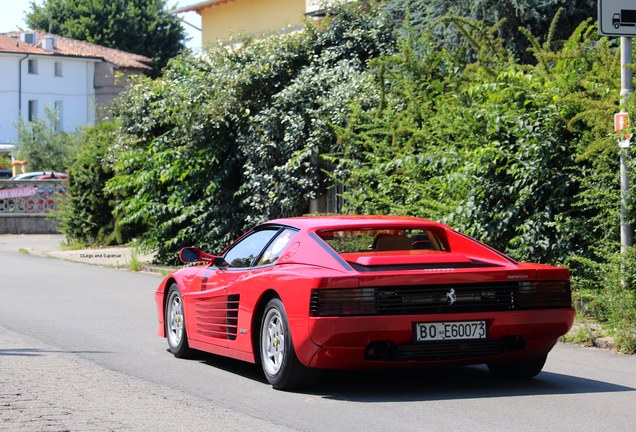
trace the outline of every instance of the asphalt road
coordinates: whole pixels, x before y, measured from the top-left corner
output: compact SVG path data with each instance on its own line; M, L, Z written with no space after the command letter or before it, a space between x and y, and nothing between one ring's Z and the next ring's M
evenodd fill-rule
M314 390L301 393L287 393L273 390L263 379L260 369L254 365L204 354L193 360L178 360L168 353L166 342L157 336L153 293L161 277L26 255L0 248L0 431L164 431L267 430L330 431L529 431L546 430L569 431L636 431L636 357L559 343L549 357L544 372L529 382L506 382L494 380L484 366L387 373L327 373Z

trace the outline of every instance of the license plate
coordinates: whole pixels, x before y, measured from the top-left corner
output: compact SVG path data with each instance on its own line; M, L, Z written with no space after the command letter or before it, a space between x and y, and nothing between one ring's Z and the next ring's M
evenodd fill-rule
M465 339L485 339L487 336L487 330L486 321L464 321L462 322L438 322L416 323L415 330L416 341L462 340Z

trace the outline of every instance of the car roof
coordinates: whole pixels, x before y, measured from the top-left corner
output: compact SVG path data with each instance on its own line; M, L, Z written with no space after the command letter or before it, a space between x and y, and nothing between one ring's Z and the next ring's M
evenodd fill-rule
M28 179L32 177L43 176L49 176L52 174L57 175L55 176L62 175L66 175L66 173L53 171L36 171L32 172L27 172L18 174L11 179L17 180L20 179Z
M331 216L310 216L283 218L272 220L265 223L262 225L272 224L289 226L301 229L312 229L365 228L380 226L385 227L410 225L421 226L445 226L430 220L408 216L367 215L333 215Z

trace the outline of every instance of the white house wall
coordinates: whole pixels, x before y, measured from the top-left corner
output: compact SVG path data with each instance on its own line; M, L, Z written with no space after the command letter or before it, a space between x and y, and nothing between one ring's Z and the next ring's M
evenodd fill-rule
M45 106L50 105L54 106L59 100L62 104L61 123L61 131L72 131L84 125L95 123L95 94L93 83L96 60L57 56L30 55L22 61L21 106L22 115L26 120L30 100L37 101L37 117L45 118ZM0 59L0 143L9 143L17 141L17 133L15 129L15 123L19 115L18 89L19 85L18 73L20 60L24 55L1 54ZM28 59L37 59L37 74L28 74ZM62 76L55 76L55 61L62 63Z
M7 144L13 142L16 136L15 129L13 123L17 118L18 108L18 61L19 57L12 55L0 55L0 144Z

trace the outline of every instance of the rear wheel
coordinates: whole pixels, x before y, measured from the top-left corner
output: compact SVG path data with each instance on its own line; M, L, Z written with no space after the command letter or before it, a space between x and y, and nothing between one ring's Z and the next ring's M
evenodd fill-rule
M500 363L488 363L487 365L489 369L496 377L506 379L529 379L534 377L541 372L547 358L547 354L541 356Z
M285 309L280 299L274 298L268 302L261 322L260 341L260 355L262 367L266 378L275 389L284 390L294 390L308 385L318 376L318 371L307 367L300 363L296 355L292 341Z
M173 283L169 288L165 310L165 319L166 335L170 351L178 358L185 358L191 355L192 351L189 347L187 337L183 304L179 289L177 284Z

